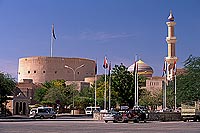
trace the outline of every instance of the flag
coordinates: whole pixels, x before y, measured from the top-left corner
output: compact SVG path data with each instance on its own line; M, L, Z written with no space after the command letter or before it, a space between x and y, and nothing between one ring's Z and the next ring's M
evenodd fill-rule
M54 23L52 26L52 36L55 40L56 39L54 27Z
M167 73L166 77L167 75L167 80L170 81L172 80L172 71L170 70L172 70L169 63L168 65L167 63Z
M104 57L104 61L103 65L104 69L107 69L108 68L108 64L107 59L108 58Z
M138 55L136 53L135 58L134 69L134 73L137 73L138 71L138 62L137 64L138 60Z
M165 74L166 76L167 67L166 69L167 65L166 59L164 62L163 69L163 73L162 78Z
M97 73L97 62L95 65L95 76Z
M136 74L138 71L138 65L137 60L134 64L134 73Z
M177 69L176 62L176 61L174 61L173 70L175 76L176 74Z
M112 74L111 73L111 63L110 61L108 71L108 75Z

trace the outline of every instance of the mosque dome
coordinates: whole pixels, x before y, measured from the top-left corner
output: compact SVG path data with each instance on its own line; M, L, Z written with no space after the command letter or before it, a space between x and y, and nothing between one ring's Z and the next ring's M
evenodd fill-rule
M148 65L141 60L139 60L137 61L138 67L138 74L146 77L152 77L153 71L153 69ZM135 64L136 63L132 64L129 68L128 66L128 71L133 72L134 72Z

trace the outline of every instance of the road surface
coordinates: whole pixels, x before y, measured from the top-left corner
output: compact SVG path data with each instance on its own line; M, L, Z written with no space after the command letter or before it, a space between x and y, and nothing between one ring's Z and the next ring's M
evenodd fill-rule
M0 133L53 133L138 133L136 132L145 133L199 133L200 131L200 122L158 122L136 123L116 123L108 122L110 123L105 123L102 121L65 121L61 120L63 121L33 121L11 122L0 122Z

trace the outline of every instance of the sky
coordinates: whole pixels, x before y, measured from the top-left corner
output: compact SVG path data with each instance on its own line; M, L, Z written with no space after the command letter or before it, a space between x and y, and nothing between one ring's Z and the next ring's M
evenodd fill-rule
M50 56L51 36L51 30L52 24L54 24L56 39L53 45L53 57L69 57L86 58L98 61L98 74L103 74L104 70L102 66L104 57L106 55L108 62L112 61L112 66L121 64L122 63L127 67L133 64L136 54L147 64L153 68L154 72L153 76L161 76L164 60L167 55L167 44L165 40L167 36L167 23L170 10L172 10L176 22L175 31L175 36L177 37L176 50L176 55L179 59L177 63L177 68L182 68L185 60L191 55L200 57L200 0L0 0L0 47L0 71L2 72L10 74L17 79L18 63L19 58L35 56Z

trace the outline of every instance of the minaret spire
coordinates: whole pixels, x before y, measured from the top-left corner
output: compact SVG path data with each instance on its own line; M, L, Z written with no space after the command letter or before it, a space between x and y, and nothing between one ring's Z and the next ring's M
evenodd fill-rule
M168 36L166 37L166 41L168 45L168 55L169 56L165 57L165 59L168 65L167 78L167 79L171 81L172 79L173 81L174 76L173 69L175 64L178 60L177 56L176 58L176 53L175 49L176 39L174 31L174 28L176 24L176 22L174 22L174 17L171 10L170 9L170 14L168 18L169 21L167 22L166 23L168 27Z
M168 18L169 21L174 21L174 17L172 13L172 10L170 10L170 14Z

